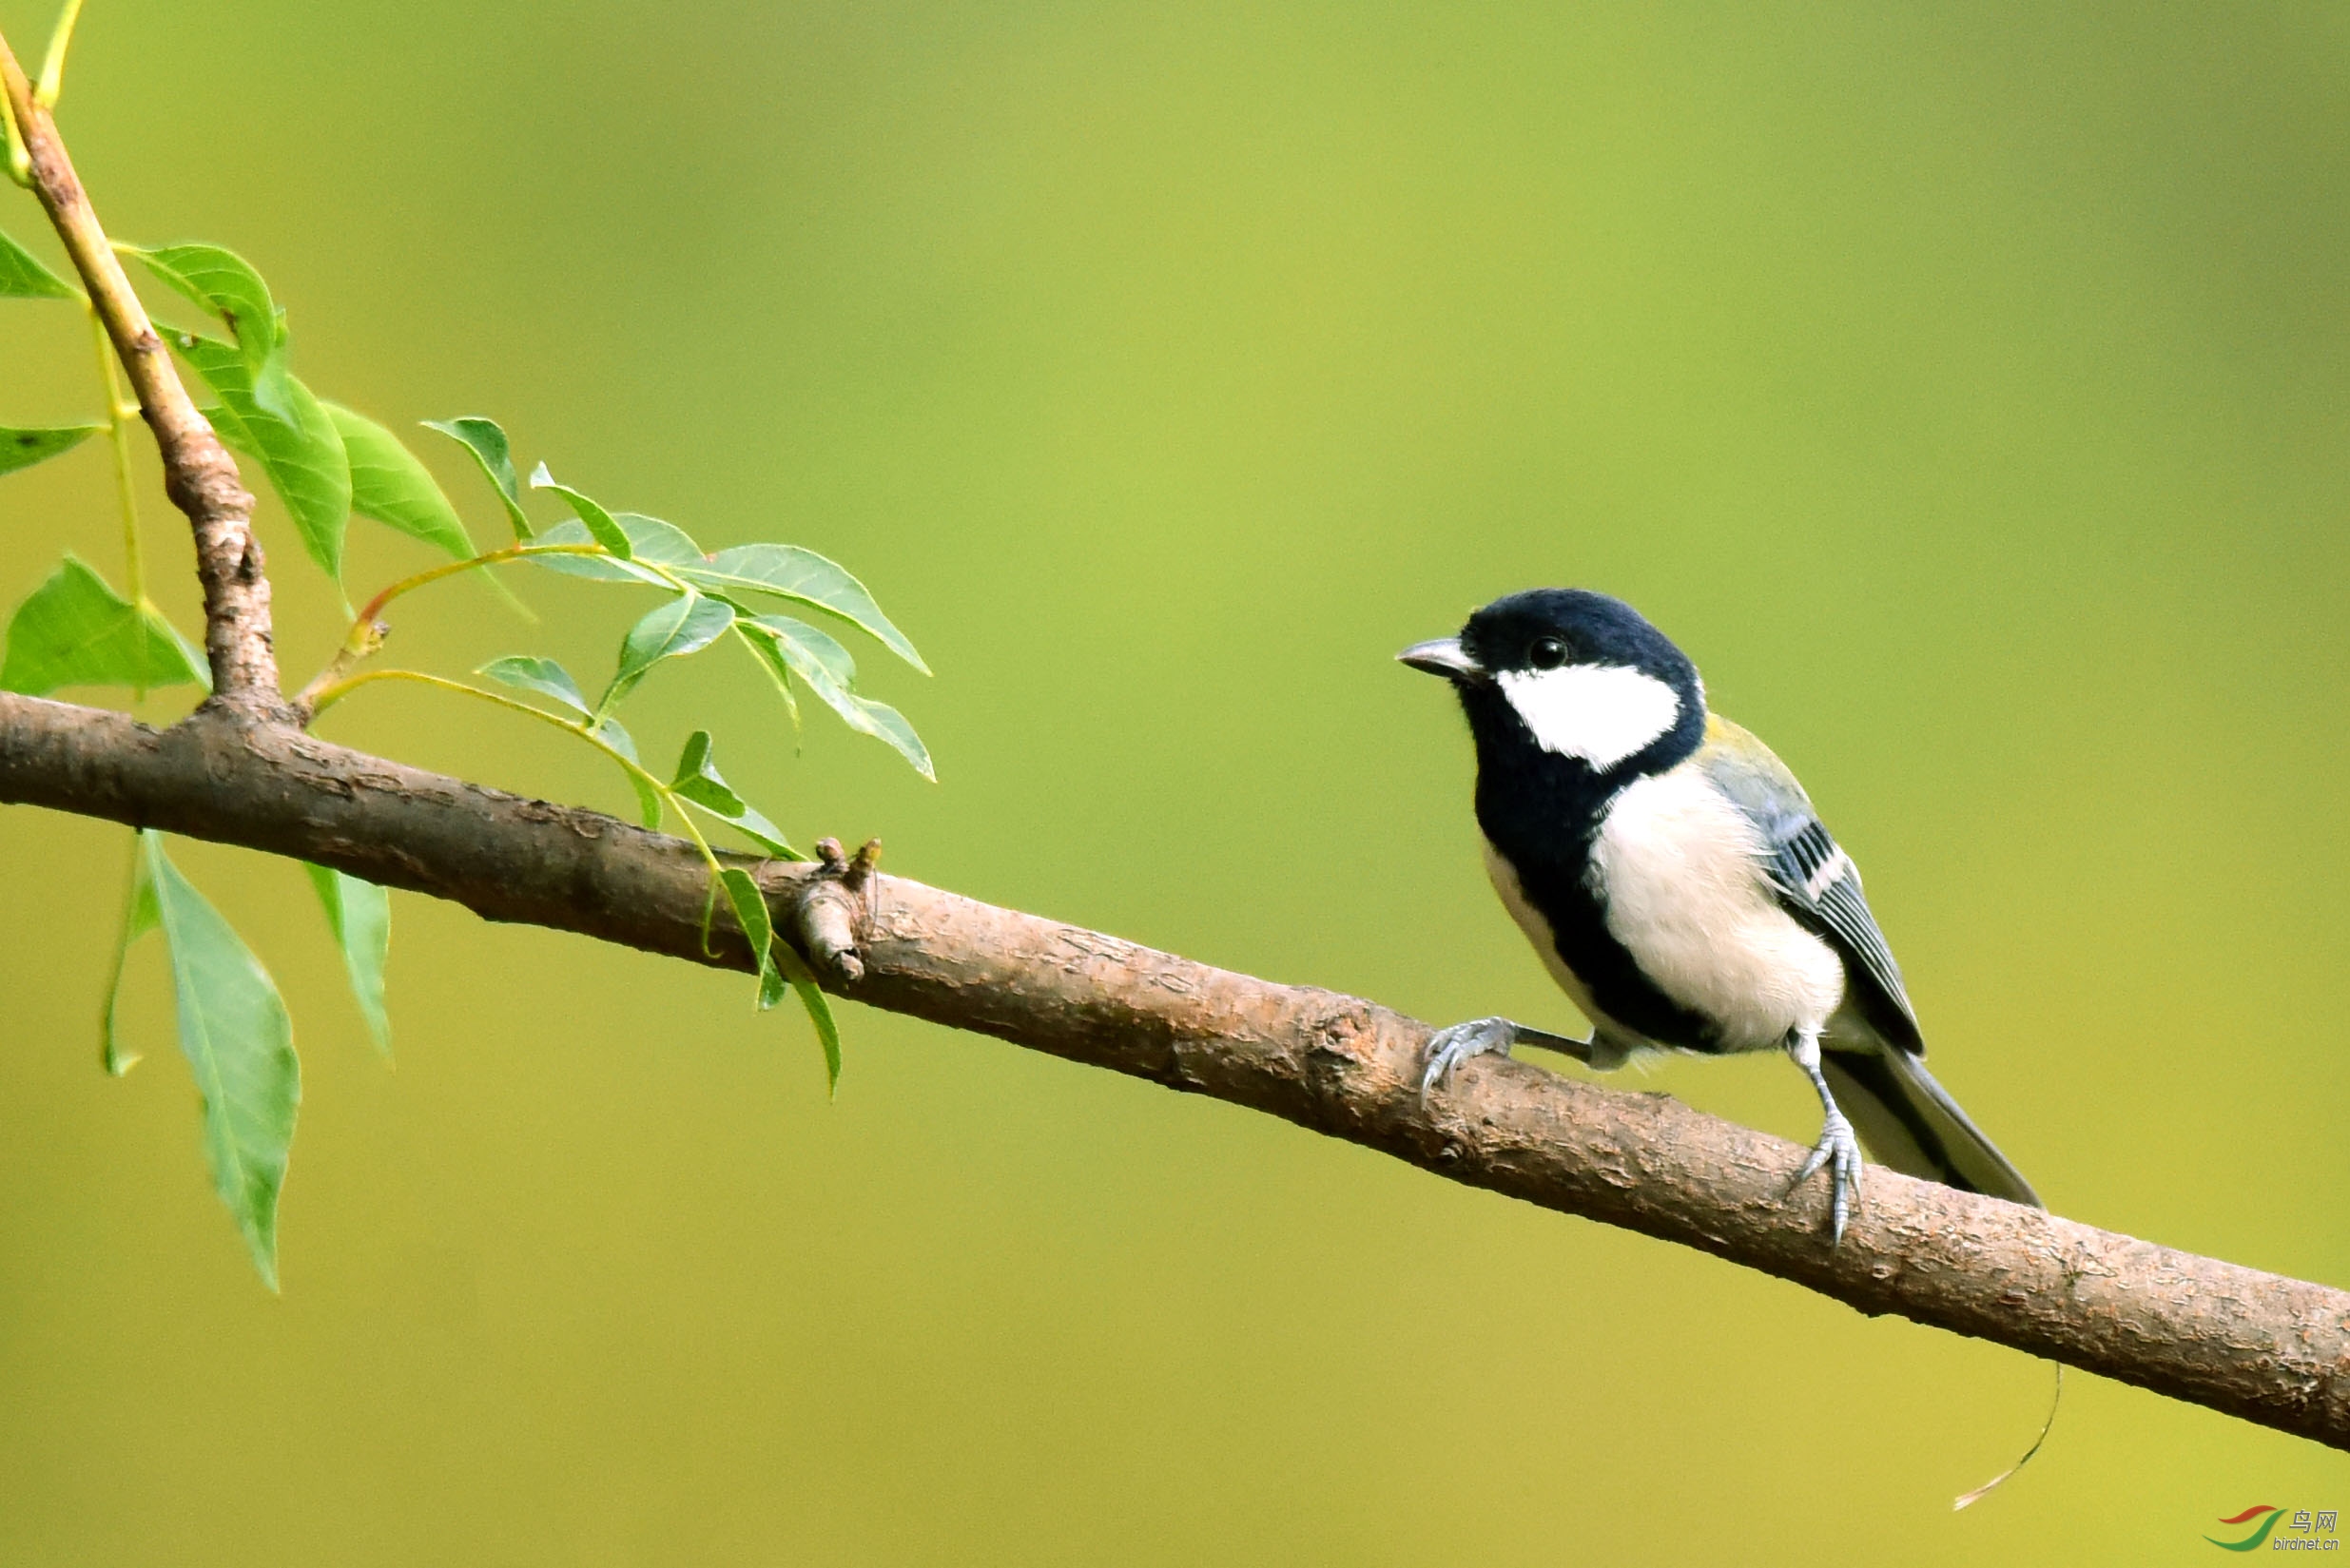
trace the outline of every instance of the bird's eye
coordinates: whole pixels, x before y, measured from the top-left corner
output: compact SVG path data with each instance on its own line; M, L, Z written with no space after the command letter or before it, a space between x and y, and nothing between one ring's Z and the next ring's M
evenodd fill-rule
M1564 644L1557 638L1545 636L1533 641L1527 655L1529 665L1536 669L1550 669L1560 668L1567 661L1567 650Z

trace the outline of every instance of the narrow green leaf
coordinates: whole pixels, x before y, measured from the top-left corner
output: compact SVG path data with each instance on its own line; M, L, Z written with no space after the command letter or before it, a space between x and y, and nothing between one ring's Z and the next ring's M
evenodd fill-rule
M79 293L5 234L0 234L0 298L41 299L78 299Z
M931 756L911 725L891 706L858 695L853 689L854 663L846 648L819 629L786 616L767 615L737 620L736 627L780 682L787 674L794 676L853 728L882 740L899 751L925 779L936 779Z
M534 532L519 501L519 488L506 434L496 422L484 416L460 416L447 420L423 420L424 427L453 437L467 449L494 487L509 517L516 541L525 543L534 537Z
M388 1059L391 1054L391 1036L385 998L385 973L390 939L390 915L387 889L316 864L304 863L343 959L356 1000L377 1049Z
M696 652L722 634L734 621L734 609L723 602L690 591L679 594L647 613L625 634L614 677L598 704L598 711L606 711L630 692L658 662Z
M821 629L788 616L770 615L753 618L753 626L793 645L798 666L845 689L853 689L858 669L852 652L837 639Z
M578 520L594 539L615 557L626 561L633 554L633 548L628 533L610 513L598 503L577 491L555 482L543 460L534 470L529 481L532 488L551 490L572 504Z
M641 758L632 738L617 720L607 716L584 727L600 738L631 762L641 765Z
M271 416L288 423L301 424L306 416L291 388L285 358L284 312L276 305L265 282L248 261L223 247L200 242L133 250L159 280L220 319L230 329L255 403Z
M476 672L513 687L546 696L577 715L581 722L576 727L598 738L631 762L642 765L632 737L615 719L595 715L568 671L554 660L527 656L506 656L480 667ZM636 771L622 769L636 796L642 823L649 829L658 829L663 806L658 793Z
M507 686L547 696L586 719L592 713L578 687L563 667L554 660L528 656L506 656L480 667L475 673L488 676ZM632 745L628 749L633 754Z
M828 1093L836 1094L842 1069L842 1040L827 999L806 963L787 942L776 946L779 965L793 988L818 1035L827 1071Z
M27 468L69 450L90 436L107 428L101 425L83 424L60 427L0 427L0 475Z
M705 564L691 565L680 574L700 586L723 592L762 592L796 600L838 615L872 634L916 668L930 673L911 643L885 617L861 582L824 556L797 547L761 542L722 551Z
M636 796L640 812L640 823L649 830L659 829L662 813L661 796L642 775L631 769L622 769ZM616 720L607 716L593 721L591 731L632 763L642 765L633 739Z
M771 1006L770 994L780 995L781 979L777 966L770 916L764 899L749 873L738 867L725 867L718 873L719 881L758 963L760 983L758 1007Z
M796 750L802 732L802 724L793 677L768 632L751 629L750 622L756 618L748 616L738 605L733 633L750 652L761 668L768 674L787 709L792 727Z
M256 455L301 534L308 553L332 579L340 582L343 537L352 505L352 468L337 423L304 384L286 374L279 390L282 409L266 408L257 396L253 373L235 348L192 334L175 333L169 336L181 358L205 380L222 399L222 409L208 412L224 441Z
M276 1217L300 1097L300 1076L288 1016L269 977L231 928L167 859L156 832L141 833L160 926L169 947L180 1042L194 1073L202 1102L204 1147L217 1190L237 1221L263 1280L276 1290Z
M608 581L634 581L672 587L657 574L645 569L648 564L670 569L706 566L709 561L691 538L674 525L635 513L612 513L612 521L629 536L631 561L592 555L551 555L533 557L535 564L562 573ZM566 521L548 529L539 536L542 543L577 545L597 542L583 522Z
M671 789L718 815L731 816L745 809L745 803L715 770L709 731L699 729L691 733L682 748Z
M9 628L5 660L0 660L0 688L38 696L64 687L97 686L155 689L185 684L209 685L204 661L152 608L143 610L121 598L86 564L68 553L58 569L16 610Z
M201 243L186 243L133 250L158 279L194 303L217 316L227 325L247 362L256 366L282 343L282 320L267 285L253 267L241 257L223 247Z
M141 836L133 833L129 893L112 960L102 1024L102 1066L109 1075L122 1076L141 1059L141 1054L126 1047L121 1040L118 1020L120 996L128 950L140 937L156 928L160 920L152 881L147 872L147 861Z
M724 780L715 767L709 732L698 729L689 736L681 752L671 788L678 796L728 822L772 855L792 859L800 858L770 821L747 803Z
M341 405L324 401L322 406L340 435L348 459L352 491L351 509L463 561L477 553L462 522L431 473L389 430Z

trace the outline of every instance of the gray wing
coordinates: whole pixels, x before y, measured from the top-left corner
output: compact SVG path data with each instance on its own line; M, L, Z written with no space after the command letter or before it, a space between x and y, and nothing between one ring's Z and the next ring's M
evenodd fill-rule
M1799 920L1829 939L1840 952L1863 993L1858 998L1864 1015L1889 1043L1922 1052L1922 1037L1896 962L1865 900L1857 868L1815 816L1793 836L1774 846L1768 875L1782 903Z
M1917 1053L1923 1050L1922 1037L1896 962L1865 900L1857 868L1822 824L1797 782L1769 750L1744 730L1716 717L1699 759L1719 787L1755 824L1765 843L1765 874L1781 903L1796 919L1829 941L1844 959L1862 1014L1887 1043Z

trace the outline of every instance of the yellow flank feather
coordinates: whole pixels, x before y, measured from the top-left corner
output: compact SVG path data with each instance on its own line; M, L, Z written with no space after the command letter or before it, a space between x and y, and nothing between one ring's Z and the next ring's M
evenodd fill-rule
M1789 796L1808 808L1810 800L1798 781L1763 742L1742 726L1715 712L1708 711L1704 741L1692 760L1718 775L1724 765L1763 784L1772 793Z

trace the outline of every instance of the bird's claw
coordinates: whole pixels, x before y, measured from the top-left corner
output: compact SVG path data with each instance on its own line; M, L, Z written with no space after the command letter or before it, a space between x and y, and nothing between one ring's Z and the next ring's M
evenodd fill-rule
M1421 1103L1426 1108L1430 1090L1447 1082L1460 1064L1477 1055L1499 1053L1505 1055L1516 1041L1519 1027L1506 1017L1489 1016L1449 1026L1436 1032L1429 1039L1419 1091Z
M1840 1242L1858 1192L1863 1159L1861 1150L1850 1122L1838 1110L1829 1109L1820 1137L1789 1186L1791 1192L1825 1167L1830 1170L1832 1186L1832 1245Z

